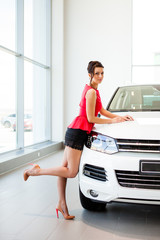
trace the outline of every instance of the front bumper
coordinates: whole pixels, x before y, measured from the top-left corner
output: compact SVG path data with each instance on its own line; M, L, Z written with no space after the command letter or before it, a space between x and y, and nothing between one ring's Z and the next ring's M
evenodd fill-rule
M160 189L148 189L128 187L124 187L119 184L117 178L115 170L128 171L139 171L139 166L140 160L160 160L160 155L155 153L149 153L121 152L114 154L110 155L103 153L95 151L89 149L84 146L84 149L82 154L79 172L79 183L81 191L85 197L98 201L109 202L113 201L126 202L142 203L153 204L160 204ZM107 181L101 181L89 177L84 175L83 171L85 164L87 164L103 168L105 168ZM98 197L92 197L89 190L94 190L98 193Z

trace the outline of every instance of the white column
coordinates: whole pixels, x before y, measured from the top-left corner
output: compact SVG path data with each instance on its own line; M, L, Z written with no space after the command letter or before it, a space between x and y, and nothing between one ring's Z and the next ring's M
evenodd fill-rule
M52 0L52 54L52 70L53 68L52 75L52 140L58 141L62 141L64 137L64 1L62 0Z

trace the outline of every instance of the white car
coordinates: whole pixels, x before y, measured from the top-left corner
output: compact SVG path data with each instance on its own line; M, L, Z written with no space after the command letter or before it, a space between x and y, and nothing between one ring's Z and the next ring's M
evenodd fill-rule
M79 172L79 180L80 198L82 206L86 209L92 210L100 208L105 208L106 204L113 201L118 202L156 204L160 204L160 85L138 85L136 86L125 86L117 89L108 105L107 110L108 110L118 115L123 115L130 114L134 119L134 121L128 121L120 123L110 124L96 124L88 138L82 154Z

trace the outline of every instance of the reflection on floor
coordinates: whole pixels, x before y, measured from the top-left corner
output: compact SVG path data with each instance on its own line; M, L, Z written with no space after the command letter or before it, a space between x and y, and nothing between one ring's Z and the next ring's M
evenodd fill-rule
M0 177L0 240L60 240L64 239L69 240L95 240L99 239L116 240L142 239L149 240L160 239L160 206L125 204L114 203L108 204L106 210L102 212L90 212L82 208L79 199L78 178L68 180L67 196L70 213L76 216L75 220L69 221L64 220L60 214L60 219L56 218L55 208L57 201L56 177L48 176L30 177L27 182L24 182L22 176L23 170L27 167L24 167ZM61 163L63 155L63 151L60 151L44 159L38 161L41 167L47 167L56 166Z

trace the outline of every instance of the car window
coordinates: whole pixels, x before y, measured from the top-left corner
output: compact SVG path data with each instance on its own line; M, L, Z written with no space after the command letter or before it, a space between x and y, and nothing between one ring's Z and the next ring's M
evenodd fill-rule
M16 117L16 114L11 114L7 117Z
M122 87L118 89L118 90L113 97L107 109L110 111L160 111L160 86L150 85L152 86L136 86Z

